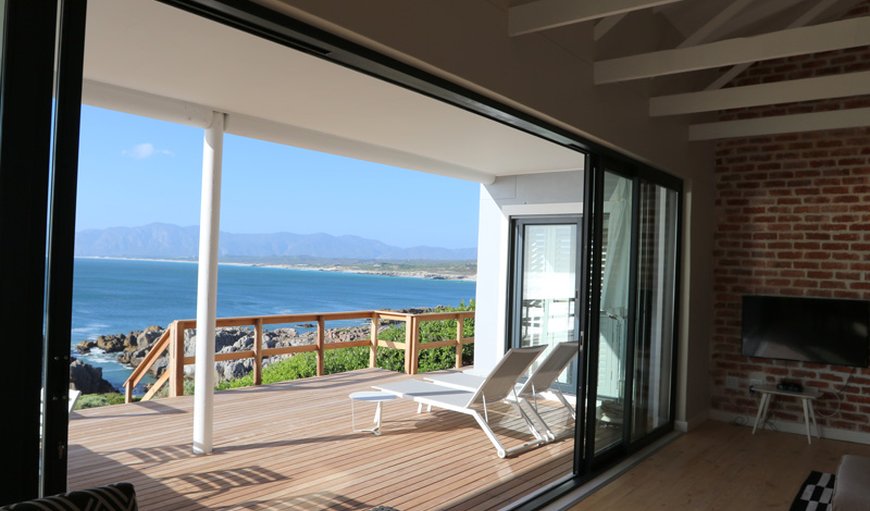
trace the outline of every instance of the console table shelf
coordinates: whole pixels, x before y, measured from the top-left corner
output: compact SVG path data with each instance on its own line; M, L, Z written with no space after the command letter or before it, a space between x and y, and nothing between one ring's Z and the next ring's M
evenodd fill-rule
M794 391L782 390L773 385L758 385L752 387L752 390L761 394L761 398L752 433L754 435L758 427L759 423L764 424L767 414L770 402L773 396L786 396L799 398L802 403L808 443L811 444L810 421L815 429L817 438L821 438L819 427L816 422L813 404L813 401L823 395L817 391Z

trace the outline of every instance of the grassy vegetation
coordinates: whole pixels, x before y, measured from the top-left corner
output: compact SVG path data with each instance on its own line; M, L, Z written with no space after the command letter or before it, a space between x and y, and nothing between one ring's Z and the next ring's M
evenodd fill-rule
M103 394L84 394L79 397L74 408L76 410L89 408L93 408L124 403L125 401L124 395L120 393L105 393Z

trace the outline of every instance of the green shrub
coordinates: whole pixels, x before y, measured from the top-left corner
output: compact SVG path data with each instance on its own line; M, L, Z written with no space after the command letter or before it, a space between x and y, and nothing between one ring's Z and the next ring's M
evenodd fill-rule
M110 405L123 404L125 401L124 395L120 393L105 393L103 394L82 394L77 401L74 408L75 410L100 407Z
M428 372L447 369L455 367L455 347L442 347L426 350L420 350L418 361L419 372ZM441 321L428 321L420 323L419 339L421 343L434 342L450 339L455 339L457 324L456 320L445 320ZM391 327L380 334L381 339L397 342L405 342L405 323ZM379 348L378 367L399 371L404 371L404 350L388 350L395 352L394 357L399 363L392 367L381 366L380 352L385 350ZM467 305L463 303L455 307L437 307L434 312L473 311L475 306L473 299ZM474 347L473 343L464 345L462 352L463 365L473 365L473 357ZM474 321L472 317L463 321L463 337L472 337L474 333Z

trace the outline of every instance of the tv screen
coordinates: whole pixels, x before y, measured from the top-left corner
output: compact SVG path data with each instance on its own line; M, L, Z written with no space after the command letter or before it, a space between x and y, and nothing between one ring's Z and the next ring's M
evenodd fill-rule
M849 366L867 367L870 348L870 301L762 296L744 296L742 307L742 326L743 354L748 356L778 359L815 362Z

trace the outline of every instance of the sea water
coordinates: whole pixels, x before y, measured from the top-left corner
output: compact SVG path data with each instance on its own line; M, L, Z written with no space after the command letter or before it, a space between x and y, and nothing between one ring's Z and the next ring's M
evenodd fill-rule
M475 283L471 281L430 279L236 265L219 265L217 316L222 317L385 309L423 308L441 305L454 306L461 302L468 303L475 296ZM75 263L71 344L106 334L128 333L152 325L167 326L175 319L194 319L196 315L197 265L193 263L176 262L76 258ZM132 370L128 367L117 363L113 355L105 354L78 355L71 345L72 354L93 366L102 368L104 378L119 388Z

